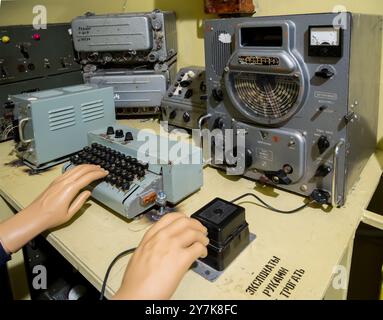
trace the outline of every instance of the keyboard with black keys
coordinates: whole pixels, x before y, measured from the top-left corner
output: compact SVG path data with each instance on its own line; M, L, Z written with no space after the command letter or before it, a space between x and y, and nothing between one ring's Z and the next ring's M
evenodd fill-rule
M158 192L165 192L168 202L175 205L201 188L203 182L202 169L202 153L201 149L184 142L173 141L146 131L140 131L124 126L114 127L88 133L89 146L70 158L70 162L64 165L63 172L82 164L92 164L99 165L110 173L107 177L92 186L92 197L127 218L133 218L152 208L156 202Z

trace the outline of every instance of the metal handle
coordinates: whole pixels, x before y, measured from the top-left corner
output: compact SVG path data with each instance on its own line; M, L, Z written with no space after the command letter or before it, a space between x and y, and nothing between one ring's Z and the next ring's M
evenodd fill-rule
M203 116L199 119L198 124L199 130L201 130L202 132L202 127L205 120L209 119L213 116L210 114L206 114L208 115Z
M338 166L340 151L345 142L342 139L336 146L334 151L333 168L332 187L332 206L335 207L339 206L338 191L337 184L337 180Z
M19 121L19 134L20 140L23 144L27 144L32 142L33 141L32 139L26 140L25 140L23 131L25 124L31 119L29 118L25 118Z

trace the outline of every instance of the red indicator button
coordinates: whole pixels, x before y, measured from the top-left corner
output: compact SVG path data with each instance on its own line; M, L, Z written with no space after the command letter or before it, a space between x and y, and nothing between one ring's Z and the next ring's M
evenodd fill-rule
M40 34L37 34L37 33L33 35L33 39L36 41L39 41L41 38Z

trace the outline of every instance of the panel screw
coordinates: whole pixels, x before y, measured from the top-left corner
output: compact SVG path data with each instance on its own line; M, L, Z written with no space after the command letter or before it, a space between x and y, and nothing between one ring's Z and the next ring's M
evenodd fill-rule
M308 186L306 185L302 185L300 188L302 192L307 192L308 188Z

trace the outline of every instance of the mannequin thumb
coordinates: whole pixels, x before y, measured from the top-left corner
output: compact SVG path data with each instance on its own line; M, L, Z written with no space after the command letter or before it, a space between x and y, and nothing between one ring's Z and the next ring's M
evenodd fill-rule
M89 198L91 196L91 192L89 191L84 191L73 201L68 211L68 213L70 217L71 218L78 212Z

